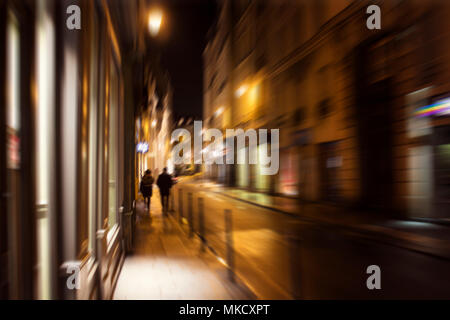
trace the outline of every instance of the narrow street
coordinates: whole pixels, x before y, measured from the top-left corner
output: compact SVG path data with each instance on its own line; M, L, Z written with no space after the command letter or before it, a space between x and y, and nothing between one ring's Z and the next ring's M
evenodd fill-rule
M214 310L217 316L240 316L243 306L228 300L288 300L293 309L306 300L450 299L450 1L371 0L0 0L0 300L153 300L151 307L164 300L196 300L196 307L171 308L174 315L199 316L198 310ZM245 310L263 312L261 301L245 304ZM144 206L151 197L150 213ZM284 311L284 301L276 305Z
M399 247L394 243L388 244L375 241L345 229L317 222L306 222L301 219L263 208L219 194L197 183L181 183L175 188L176 208L178 208L178 190L181 189L184 196L183 211L185 218L187 210L187 193L193 193L194 225L198 232L198 198L204 198L205 226L207 243L224 259L226 254L224 209L232 209L235 262L235 271L261 299L284 299L289 298L312 299L334 299L338 297L344 299L415 299L444 298L450 294L450 279L445 276L450 267L449 260ZM382 273L382 291L368 291L366 285L367 276L366 269L370 265L379 265Z

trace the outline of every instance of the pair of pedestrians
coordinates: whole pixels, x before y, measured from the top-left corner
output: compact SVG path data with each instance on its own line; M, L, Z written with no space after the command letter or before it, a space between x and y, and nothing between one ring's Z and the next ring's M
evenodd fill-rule
M159 176L156 183L159 188L160 192L162 208L164 214L168 212L168 206L169 202L170 190L172 186L172 179L171 175L167 173L167 168L164 168L162 173ZM144 200L148 211L150 211L150 206L152 194L152 190L154 179L152 175L150 170L146 170L141 182L140 186L140 190L144 197Z

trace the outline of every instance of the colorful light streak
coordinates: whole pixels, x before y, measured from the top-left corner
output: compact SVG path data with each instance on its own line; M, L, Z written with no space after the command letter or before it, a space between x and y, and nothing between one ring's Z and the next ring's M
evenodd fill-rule
M450 115L450 98L447 99L441 100L440 100L434 103L416 110L414 114L415 116L420 118L429 116L434 115L440 115L438 116L446 115Z

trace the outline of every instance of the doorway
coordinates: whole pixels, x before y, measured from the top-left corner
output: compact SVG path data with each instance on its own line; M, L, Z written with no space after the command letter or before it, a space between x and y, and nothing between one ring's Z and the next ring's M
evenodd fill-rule
M320 177L320 184L321 196L322 200L330 202L338 202L339 198L339 190L338 169L340 166L341 159L338 154L338 142L327 142L319 145Z
M363 200L370 208L380 208L387 209L392 207L393 187L393 157L392 136L391 91L390 79L386 79L369 85L365 88L365 96L364 103L360 104L360 138L362 181L362 190Z
M434 137L435 142L434 151L435 156L434 157L435 175L434 179L435 183L434 208L434 214L437 218L450 219L450 126L439 126L434 129Z
M390 71L392 46L392 38L384 35L377 39L373 39L367 43L361 45L357 54L356 73L356 91L358 99L356 110L356 120L357 124L360 156L360 199L362 207L369 209L375 209L384 212L389 211L393 206L393 116L392 112L393 90L393 80Z

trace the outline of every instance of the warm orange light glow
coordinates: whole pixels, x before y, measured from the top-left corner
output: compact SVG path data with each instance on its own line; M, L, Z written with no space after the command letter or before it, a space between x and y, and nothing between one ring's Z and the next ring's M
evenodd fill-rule
M162 23L163 15L162 11L159 9L155 9L150 12L148 24L150 32L150 33L152 36L156 36L158 34Z
M259 85L255 84L257 85L253 85L251 89L249 91L249 98L248 96L249 101L248 101L250 105L254 106L258 104L259 92Z

